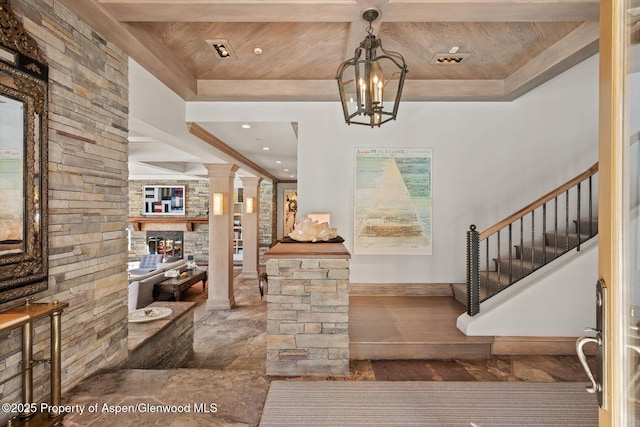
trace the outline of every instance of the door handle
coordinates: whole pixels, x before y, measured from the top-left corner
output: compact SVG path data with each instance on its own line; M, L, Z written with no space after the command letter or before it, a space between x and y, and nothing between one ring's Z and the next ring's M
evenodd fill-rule
M602 342L599 332L594 330L593 328L587 328L587 330L592 330L596 333L596 337L581 337L577 339L576 346L576 352L580 362L588 377L592 384L585 389L589 393L595 393L601 390L601 386L596 380L587 361L586 355L585 355L583 346L589 343L594 343L601 346Z
M605 313L606 307L606 288L602 279L597 281L596 290L596 328L587 328L586 331L590 331L594 333L595 337L587 336L578 338L576 342L576 352L580 362L592 384L586 388L587 392L596 394L600 408L606 409L606 353L605 349L606 345ZM584 350L584 346L589 343L594 343L596 347L596 359L595 374L591 369L588 363Z

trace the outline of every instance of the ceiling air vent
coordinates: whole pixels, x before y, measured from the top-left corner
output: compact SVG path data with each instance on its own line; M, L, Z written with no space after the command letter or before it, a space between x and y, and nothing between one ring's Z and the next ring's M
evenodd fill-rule
M217 58L226 60L231 59L235 59L235 54L228 40L224 39L214 39L210 40L206 40L207 44L213 49L214 53Z
M436 53L430 62L430 63L435 64L443 64L454 65L463 63L470 55L470 53Z

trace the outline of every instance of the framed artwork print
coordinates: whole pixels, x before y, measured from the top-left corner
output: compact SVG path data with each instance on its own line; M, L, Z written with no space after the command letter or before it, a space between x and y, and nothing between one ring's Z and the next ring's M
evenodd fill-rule
M185 215L185 186L145 186L143 190L144 204L144 215Z
M297 211L297 189L284 189L284 220L283 235L288 236L294 229L294 225L296 221Z
M431 187L432 149L374 148L359 148L355 150L354 217L354 253L373 255L432 255L432 206Z

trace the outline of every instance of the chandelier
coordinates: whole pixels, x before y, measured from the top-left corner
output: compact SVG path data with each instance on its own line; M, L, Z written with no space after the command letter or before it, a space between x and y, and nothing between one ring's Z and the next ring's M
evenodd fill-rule
M342 63L338 68L336 78L338 83L345 120L347 124L359 124L374 127L396 118L405 77L408 71L403 57L399 53L385 51L382 47L381 40L374 37L371 23L379 17L379 11L375 9L368 9L363 11L362 18L368 22L367 35L355 52L354 57Z

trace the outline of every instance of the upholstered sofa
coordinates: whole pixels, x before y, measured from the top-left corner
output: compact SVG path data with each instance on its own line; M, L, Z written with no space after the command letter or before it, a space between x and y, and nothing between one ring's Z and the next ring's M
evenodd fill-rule
M146 274L135 276L130 276L129 281L128 298L129 311L145 307L154 302L153 289L154 291L154 285L166 279L164 273L169 270L175 269L181 272L186 270L186 260L181 260L171 263L159 263L156 269Z
M138 268L129 270L128 271L129 276L139 276L147 274L152 272L157 269L158 264L163 262L163 254L145 254L141 256Z

